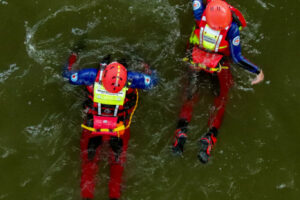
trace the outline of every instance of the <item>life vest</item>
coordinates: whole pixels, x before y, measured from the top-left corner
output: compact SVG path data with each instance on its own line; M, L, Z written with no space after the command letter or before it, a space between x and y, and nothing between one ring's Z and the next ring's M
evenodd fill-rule
M207 52L197 47L194 47L193 50L192 54L191 59L187 57L182 60L185 61L189 62L189 66L192 70L197 71L203 70L210 73L220 72L223 69L228 69L228 66L222 66L220 63L220 61L223 57L223 55L214 53Z
M226 27L224 30L218 31L211 29L208 25L206 21L206 16L204 10L200 23L198 24L199 28L194 28L192 34L190 38L190 43L195 45L192 52L192 55L189 61L190 63L190 67L195 70L204 70L211 73L219 72L223 69L229 67L223 67L219 64L221 59L224 55L228 56L230 54L229 49L229 44L226 39L227 33L230 27L230 26Z
M195 29L194 34L198 39L199 40L198 44L200 48L210 52L215 52L222 53L224 54L227 50L228 52L228 47L229 45L227 40L226 39L227 33L230 27L231 26L229 26L224 29L220 31L217 31L210 28L207 23L206 18L206 13L205 10L200 21L198 25L199 28Z
M206 20L206 11L204 11L201 20L196 21L197 28L194 27L189 42L194 45L193 51L192 55L190 59L184 57L184 60L189 60L191 68L195 70L204 70L211 73L218 72L222 70L220 69L229 68L226 66L221 66L219 63L223 56L230 56L229 44L226 38L228 32L230 27L230 25L223 30L219 31L214 30L209 27ZM233 20L239 24L240 29L246 26L246 22L243 16L239 10L231 6L229 7L232 12Z
M123 106L124 104L128 87L124 87L122 90L117 93L111 93L105 90L104 86L102 84L102 76L103 70L100 70L97 75L93 88L93 97L92 97L94 105L97 109L97 114L93 114L93 127L89 127L83 124L82 127L88 130L90 130L92 135L104 135L115 136L119 137L124 134L125 129L130 126L125 126L124 121L118 121L118 116L119 106ZM102 111L102 106L107 106L114 107L113 113L106 113Z

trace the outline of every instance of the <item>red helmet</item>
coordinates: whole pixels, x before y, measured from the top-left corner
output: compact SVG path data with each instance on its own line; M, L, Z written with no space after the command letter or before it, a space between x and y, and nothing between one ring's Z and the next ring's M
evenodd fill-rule
M231 11L228 4L226 2L219 0L213 0L208 3L206 9L206 16L207 22L210 27L215 30L220 30L224 29L231 24L232 20L232 16Z
M117 62L113 62L111 63L104 68L102 79L102 83L104 87L107 91L112 93L116 93L122 90L125 85L127 81L127 71L125 67L121 64Z

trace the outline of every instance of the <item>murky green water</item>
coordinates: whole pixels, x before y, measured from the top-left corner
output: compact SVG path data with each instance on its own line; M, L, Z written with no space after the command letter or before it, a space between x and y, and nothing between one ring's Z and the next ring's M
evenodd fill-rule
M0 127L0 200L28 199L33 200L80 200L79 182L80 178L79 141L82 116L83 88L68 85L61 77L61 67L70 53L72 47L79 39L84 39L86 47L81 54L77 68L92 67L107 53L111 53L116 57L126 56L131 58L132 69L140 70L133 60L143 58L159 71L160 85L151 92L142 92L139 107L134 118L126 168L123 199L134 200L167 199L184 200L207 199L211 200L228 199L298 199L300 194L299 132L300 104L298 99L300 94L299 64L299 0L280 0L228 1L243 12L248 22L248 28L242 32L243 52L245 56L263 68L265 75L265 82L256 86L251 86L249 81L253 76L234 66L235 85L230 93L230 98L216 148L210 163L206 165L201 165L196 156L198 149L197 141L206 130L208 108L213 101L208 92L199 102L192 121L190 134L183 157L173 157L170 151L174 129L181 103L182 76L185 69L180 61L184 54L185 45L193 24L191 5L183 0L112 0L53 0L49 1L33 0L0 0L0 98L1 112ZM104 161L101 166L95 199L107 199L108 164Z

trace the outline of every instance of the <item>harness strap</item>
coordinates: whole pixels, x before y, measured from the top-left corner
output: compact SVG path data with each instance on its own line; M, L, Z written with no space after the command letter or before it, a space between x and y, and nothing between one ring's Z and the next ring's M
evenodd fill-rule
M102 81L103 69L100 70L99 81L98 81L100 85Z
M92 127L87 126L83 124L81 124L81 127L92 132L119 132L124 130L128 128L129 127L125 127L124 125L122 125L114 129L96 129ZM119 135L118 136L119 138Z
M194 69L200 70L202 69L213 72L219 72L223 69L229 69L229 67L227 66L223 66L219 63L217 67L214 68L208 67L200 63L196 63L189 58L187 57L183 58L184 63L185 62L189 62L189 63L193 68Z

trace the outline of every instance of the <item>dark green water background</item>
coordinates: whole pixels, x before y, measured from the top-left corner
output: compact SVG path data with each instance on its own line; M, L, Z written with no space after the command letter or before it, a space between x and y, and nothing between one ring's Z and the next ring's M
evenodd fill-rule
M82 110L83 88L69 85L61 77L61 68L75 43L85 36L86 47L80 56L77 68L95 67L100 59L107 53L111 53L116 57L127 56L135 59L144 58L160 75L160 85L150 92L141 92L141 100L132 124L132 131L124 179L123 199L132 200L196 200L200 199L219 200L235 199L250 200L270 199L275 200L287 199L292 200L299 199L300 174L299 152L300 148L299 121L300 70L299 63L300 54L299 47L299 16L300 0L251 0L245 1L232 0L228 2L241 10L248 22L248 27L242 33L243 54L250 60L262 67L265 73L265 82L255 86L250 85L252 75L233 65L235 84L230 93L230 98L216 148L209 164L203 165L197 159L198 146L197 141L207 130L208 111L213 99L209 92L205 93L196 107L188 140L183 157L173 157L170 150L174 130L181 103L182 80L185 68L180 60L184 55L185 45L193 25L192 7L189 0L84 0L0 0L0 191L0 200L80 200L79 182L80 178L79 139L83 114ZM104 158L99 175L99 183L96 189L96 200L108 199L107 185L109 168ZM138 64L131 60L132 69L139 70Z

